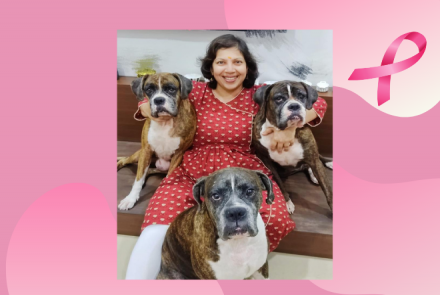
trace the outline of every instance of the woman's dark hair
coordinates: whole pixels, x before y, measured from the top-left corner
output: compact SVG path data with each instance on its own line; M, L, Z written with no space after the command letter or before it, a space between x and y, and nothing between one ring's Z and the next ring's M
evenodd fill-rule
M252 54L251 54L245 41L238 37L231 34L226 34L216 38L212 41L207 49L206 55L204 58L200 59L201 63L201 71L204 77L209 80L212 78L214 79L208 84L211 89L216 89L217 85L217 82L214 78L211 72L213 62L214 62L218 50L224 48L228 48L235 47L243 54L248 70L247 74L247 78L243 82L243 87L248 88L254 86L255 82L259 75L256 61Z

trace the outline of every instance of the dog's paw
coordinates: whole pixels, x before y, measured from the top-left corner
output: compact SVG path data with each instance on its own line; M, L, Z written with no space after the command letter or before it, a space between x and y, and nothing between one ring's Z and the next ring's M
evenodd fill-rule
M333 170L333 162L332 161L330 162L325 163L325 166L328 168Z
M258 271L257 271L248 279L255 280L265 280L266 278Z
M319 185L319 182L314 175L314 174L311 168L308 168L308 172L312 182L315 184Z
M134 198L129 195L130 196L128 196L122 200L118 206L119 209L122 210L128 210L132 208L136 202L136 198Z
M293 214L295 209L295 206L291 200L290 200L287 202L286 203L287 210L289 214Z
M126 157L118 157L117 166L117 170L119 170L126 165L125 160L126 162Z
M167 171L169 169L170 165L170 161L165 161L167 160L161 159L159 158L156 162L155 164L157 169L161 170L162 171Z

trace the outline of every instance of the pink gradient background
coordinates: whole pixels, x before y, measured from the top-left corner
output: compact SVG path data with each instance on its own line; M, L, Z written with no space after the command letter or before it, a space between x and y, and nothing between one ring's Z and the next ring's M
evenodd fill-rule
M0 1L0 124L2 167L0 194L5 202L1 216L0 265L0 294L144 294L232 294L236 293L267 294L276 290L299 294L440 294L435 275L439 264L438 218L440 175L434 164L439 162L438 122L440 93L431 91L438 85L440 60L439 19L440 1L418 1L404 6L401 1L310 1L301 3L281 1L262 2L250 1L167 1L167 6L158 1L71 1ZM334 272L332 281L200 282L132 282L116 280L116 172L114 168L116 153L116 30L121 29L332 29L334 33L334 77L335 93L334 148L335 152ZM347 81L354 68L378 66L386 49L395 38L410 31L417 31L426 37L428 43L426 53L417 64L392 78L391 100L378 109L376 104L377 80ZM411 56L417 51L403 42L397 61Z

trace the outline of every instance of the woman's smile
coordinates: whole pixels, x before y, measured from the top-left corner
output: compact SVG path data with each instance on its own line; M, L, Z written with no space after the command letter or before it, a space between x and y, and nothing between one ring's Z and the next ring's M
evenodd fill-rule
M237 76L223 76L223 77L227 83L233 83L237 80Z

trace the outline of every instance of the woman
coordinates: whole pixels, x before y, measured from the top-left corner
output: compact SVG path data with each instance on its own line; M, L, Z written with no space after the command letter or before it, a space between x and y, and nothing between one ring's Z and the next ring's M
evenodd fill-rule
M201 70L205 78L209 79L209 83L193 82L193 89L189 96L197 114L197 130L192 148L186 152L180 166L164 179L150 200L142 227L143 231L132 253L127 273L126 279L155 279L159 271L161 256L161 248L168 225L182 211L197 204L192 196L192 188L198 178L208 175L217 170L228 167L241 167L256 170L261 170L271 178L272 174L256 156L251 149L252 127L253 116L257 114L259 107L251 98L259 86L254 86L258 73L257 65L244 40L229 34L218 37L212 41L202 62ZM266 229L270 244L270 252L275 249L283 237L293 230L295 225L288 214L285 201L277 184L273 182L275 198L269 222ZM273 149L287 149L294 138L295 129L291 128L284 131L276 131L272 145ZM313 126L319 124L326 108L321 108L316 111L312 110L307 111L306 121ZM264 201L260 213L265 224L269 221L269 206ZM267 134L275 131L269 130Z

